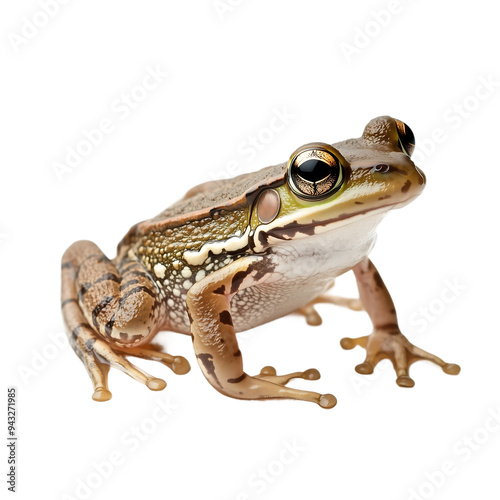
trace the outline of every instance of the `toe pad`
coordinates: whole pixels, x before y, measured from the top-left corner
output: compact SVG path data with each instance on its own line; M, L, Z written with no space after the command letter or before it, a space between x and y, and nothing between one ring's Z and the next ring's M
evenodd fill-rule
M336 397L331 394L325 394L321 396L318 404L323 408L328 409L333 408L337 403L337 401Z
M309 369L302 373L302 378L308 380L318 380L320 377L321 376L318 370L316 369Z
M112 396L111 392L108 390L103 388L99 388L94 391L92 398L95 401L101 402L110 400Z
M276 376L277 374L276 370L274 367L270 366L267 366L263 367L260 373L260 375L267 376Z
M442 367L443 371L447 374L453 375L457 375L460 373L461 369L459 365L450 363L447 363Z
M368 374L372 374L374 370L373 366L369 363L365 361L355 367L356 372L362 374L366 375Z
M152 378L147 380L146 384L149 389L154 391L158 391L163 390L166 386L167 385L165 381L161 379L157 378Z
M340 341L341 346L343 349L348 350L352 349L357 345L354 339L349 338L345 337L347 338L342 338Z
M401 387L412 387L416 384L415 383L412 378L406 375L402 375L397 378L396 383Z
M171 368L174 373L179 375L188 373L189 372L191 368L189 363L184 357L180 356L175 356Z

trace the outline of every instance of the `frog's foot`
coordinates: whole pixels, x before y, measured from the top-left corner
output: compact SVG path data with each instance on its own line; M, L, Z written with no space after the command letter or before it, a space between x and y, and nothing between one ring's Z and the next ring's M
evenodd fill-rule
M256 379L264 380L283 387L291 380L299 378L306 380L318 380L321 376L318 370L313 368L302 372L294 372L283 375L278 375L274 367L270 366L264 366L259 375L252 377ZM326 394L322 395L314 393L306 393L315 395L314 399L310 399L301 397L296 399L303 399L315 402L324 408L332 408L337 404L337 399L331 394ZM297 391L300 395L304 391Z
M341 345L344 349L351 349L358 345L366 349L367 354L364 362L356 366L355 369L359 374L371 374L380 360L385 359L390 359L394 367L397 374L396 383L402 387L414 387L414 380L409 376L409 367L415 362L421 360L428 360L440 366L445 373L452 375L457 375L460 371L459 365L445 362L440 358L411 344L401 332L379 330L375 330L371 335L357 338L344 338L340 341Z
M261 371L259 375L255 376L255 378L266 380L279 385L285 385L291 380L297 378L301 378L305 380L317 380L320 378L320 374L318 370L314 369L309 369L303 372L294 372L289 374L283 375L277 375L275 368L271 366L265 366Z
M359 311L363 310L363 306L360 299L339 297L338 296L322 295L312 301L307 305L294 311L295 314L299 314L305 316L307 324L311 326L318 326L322 324L322 318L313 305L321 303L328 303L346 307L352 310Z
M153 377L128 361L125 355L115 348L111 348L104 340L100 339L94 331L86 324L82 324L75 329L72 339L73 348L84 364L92 380L94 391L92 398L96 401L108 401L112 396L108 386L107 377L110 367L117 368L131 377L147 386L151 390L157 391L166 388L166 382L162 379ZM185 370L187 361L180 357L167 355L163 353L155 353L156 359L162 362L165 355L170 363L170 357L174 366ZM145 350L144 359L154 359L150 357L146 357L146 355L152 356L151 351ZM138 356L140 352L126 352L130 355Z
M156 293L156 285L138 262L125 261L118 267L104 255L102 251L92 242L82 241L72 244L64 254L62 264L62 308L66 326L72 347L84 363L91 377L94 387L94 400L103 401L112 398L107 383L107 376L110 366L117 368L144 384L152 390L162 390L166 385L165 381L151 376L129 362L126 356L131 355L162 361L178 373L185 373L189 366L183 358L154 353L149 348L139 349L118 348L117 344L126 345L138 344L153 336L159 330L161 314L161 302Z

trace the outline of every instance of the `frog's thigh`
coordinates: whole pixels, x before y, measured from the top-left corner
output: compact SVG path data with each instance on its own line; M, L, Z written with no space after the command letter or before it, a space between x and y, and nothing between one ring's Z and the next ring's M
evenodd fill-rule
M69 279L66 288L75 287L76 298L87 321L104 339L123 346L135 346L144 342L158 331L160 303L157 299L156 285L139 262L129 262L119 270L93 242L82 241L74 244L68 249L63 257L63 265L73 266L74 270L73 279ZM63 274L63 288L65 279Z
M261 261L260 257L244 257L214 273L197 283L189 290L186 300L187 309L190 318L195 352L200 366L208 381L219 391L225 395L239 399L295 399L314 402L325 408L332 408L337 401L331 394L322 395L318 393L289 388L279 384L287 382L291 377L280 378L271 373L253 377L246 374L243 370L242 354L239 349L233 325L230 307L231 298L239 291L258 283L264 276L259 267ZM295 377L301 375L291 374ZM264 375L268 375L268 381Z

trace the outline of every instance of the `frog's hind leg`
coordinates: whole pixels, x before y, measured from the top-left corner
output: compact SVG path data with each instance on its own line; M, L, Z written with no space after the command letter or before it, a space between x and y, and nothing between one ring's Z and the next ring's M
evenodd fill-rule
M349 308L350 310L359 311L363 310L363 304L359 298L347 298L323 294L312 300L309 304L294 311L293 314L299 314L304 316L308 325L313 326L318 326L322 324L322 318L314 306L321 303L327 303ZM329 288L333 288L334 283L333 281Z
M75 352L83 363L92 381L94 391L92 398L96 401L108 401L112 396L108 386L108 375L110 366L106 363L102 363L95 355L86 348L86 343L95 339L94 334L91 328L85 323L79 323L71 332L68 336L70 344Z
M242 354L238 346L230 310L231 299L238 291L257 283L265 274L259 266L260 257L244 257L215 272L193 285L187 294L186 303L191 325L194 349L201 369L212 386L225 395L238 399L260 400L271 399L293 399L314 402L324 408L332 408L336 403L336 398L330 394L323 394L286 387L286 383L293 378L319 379L319 374L315 369L278 376L273 368L267 366L258 376L250 376L243 371Z
M128 361L122 352L129 341L132 349L156 333L159 316L157 312L154 284L138 263L128 263L120 272L93 242L82 241L74 244L64 253L62 264L62 310L71 345L86 367L94 387L93 400L104 401L112 398L106 381L110 365L119 369L152 390L162 390L166 385L165 381L151 376ZM182 362L176 362L182 366Z
M111 399L112 395L109 389L107 379L110 366L117 368L148 387L152 390L162 390L166 385L165 381L151 376L131 363L123 356L117 353L104 341L99 337L86 321L82 314L77 309L67 312L65 317L68 325L68 335L71 346L83 363L88 372L92 382L94 390L92 397L95 401L106 401ZM69 309L69 305L64 307Z

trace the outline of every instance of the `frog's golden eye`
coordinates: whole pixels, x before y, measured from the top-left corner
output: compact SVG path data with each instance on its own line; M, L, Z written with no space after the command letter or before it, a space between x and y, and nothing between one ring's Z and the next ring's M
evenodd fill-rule
M415 137L410 127L403 122L397 119L395 119L397 129L399 138L399 145L401 149L407 156L411 157L415 149Z
M291 157L288 166L288 183L293 193L300 198L308 200L316 200L326 198L336 192L341 186L343 182L343 172L341 162L334 154L330 145L322 143L313 143L299 148Z

